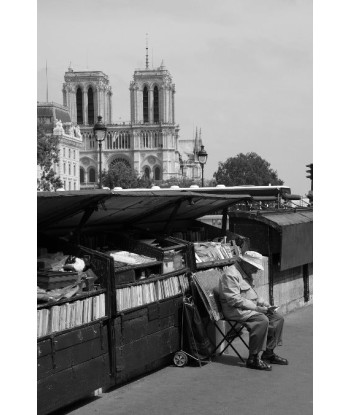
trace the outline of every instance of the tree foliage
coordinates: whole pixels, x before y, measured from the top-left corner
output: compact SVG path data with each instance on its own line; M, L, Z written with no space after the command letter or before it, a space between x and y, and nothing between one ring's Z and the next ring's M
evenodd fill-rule
M102 185L111 189L115 187L122 187L123 189L134 188L147 188L151 187L151 181L144 177L139 177L136 171L129 166L122 162L116 162L107 172L105 169L102 173Z
M62 181L55 173L53 169L54 163L59 163L59 141L58 137L46 134L42 126L38 125L37 128L37 165L42 169L40 178L37 181L37 190L52 191L62 187L63 185Z
M227 186L254 185L260 186L275 185L282 185L284 182L277 177L277 172L271 168L269 163L254 152L252 152L245 154L241 153L234 157L229 158L224 162L219 162L218 170L215 172L213 176L218 184L223 184Z

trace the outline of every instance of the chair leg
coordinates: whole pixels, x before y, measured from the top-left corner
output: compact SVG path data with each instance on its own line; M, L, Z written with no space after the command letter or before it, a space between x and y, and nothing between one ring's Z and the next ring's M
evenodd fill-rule
M242 337L241 335L242 331L246 326L241 322L235 322L233 326L230 320L226 320L230 325L231 328L244 344L248 350L249 348L249 346ZM236 327L239 323L241 326L239 330L236 329Z
M245 361L241 356L234 346L232 344L235 338L234 336L231 340L227 339L227 334L223 333L223 332L219 326L214 322L215 328L219 331L223 338L220 342L216 347L212 353L211 356L215 355L216 352L221 345L222 345L226 340L227 344L224 348L218 355L222 355L228 347L231 347L233 350L243 363L245 363ZM246 344L234 327L229 321L230 326L241 339L244 343L245 344Z
M229 347L231 347L243 363L245 363L245 361L241 356L234 346L233 347L232 343L234 339L227 341L227 344L223 350L220 354L220 355Z

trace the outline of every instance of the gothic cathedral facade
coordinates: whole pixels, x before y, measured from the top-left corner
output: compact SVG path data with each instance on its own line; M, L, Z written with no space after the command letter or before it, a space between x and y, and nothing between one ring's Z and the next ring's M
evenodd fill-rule
M64 76L63 93L63 104L68 107L72 122L80 126L83 143L80 152L80 189L94 187L98 179L98 147L93 134L93 125L97 122L97 118L100 114L108 129L106 138L102 144L102 170L108 170L115 162L122 162L136 170L139 175L143 175L156 182L175 177L180 178L184 175L183 160L187 158L188 140L183 140L183 144L187 143L185 153L181 149L181 140L179 140L179 126L175 121L175 85L169 72L163 65L155 69L149 69L146 61L146 68L135 70L130 86L130 121L116 124L112 122L112 89L107 75L100 71L74 71L70 67ZM193 147L192 165L192 171L187 171L186 176L195 179L200 178L200 165L195 161L196 147L196 143L193 139Z

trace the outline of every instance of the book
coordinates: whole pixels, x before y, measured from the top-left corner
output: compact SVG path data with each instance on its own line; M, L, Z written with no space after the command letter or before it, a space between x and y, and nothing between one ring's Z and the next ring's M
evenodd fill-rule
M76 312L77 306L76 302L72 302L74 303L71 303L71 322L70 327L75 327L76 325Z
M105 303L105 294L101 294L100 296L101 302L100 314L100 318L104 317L106 316Z
M94 296L96 297L92 297L92 320L94 320L98 319L98 311L100 310L97 310L97 300L98 296Z
M78 326L82 324L82 302L81 300L77 300L76 303L77 303L76 308L76 326Z
M37 313L37 337L41 337L42 335L42 310L38 310Z

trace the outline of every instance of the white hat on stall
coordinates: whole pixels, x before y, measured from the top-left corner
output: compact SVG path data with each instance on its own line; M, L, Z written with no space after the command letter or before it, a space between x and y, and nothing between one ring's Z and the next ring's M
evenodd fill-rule
M257 269L264 270L263 264L262 261L263 256L259 253L255 251L247 251L242 255L240 256L241 260L242 260L256 267Z

